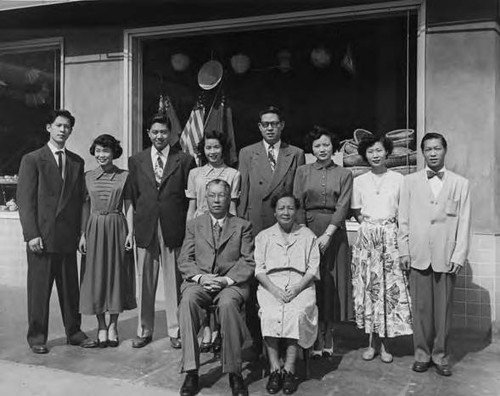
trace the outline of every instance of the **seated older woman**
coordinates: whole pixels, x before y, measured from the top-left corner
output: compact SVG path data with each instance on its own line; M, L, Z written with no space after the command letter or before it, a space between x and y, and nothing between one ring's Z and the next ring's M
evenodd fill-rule
M266 388L269 394L275 394L282 388L284 394L293 394L297 389L297 382L295 378L295 363L298 347L310 348L316 340L318 324L318 314L314 281L319 278L319 269L320 254L314 233L304 226L298 225L295 221L296 212L299 208L299 202L291 193L275 196L271 203L278 223L262 231L257 235L255 243L255 258L256 266L255 275L260 284L257 291L257 297L260 308L261 328L268 354L271 372ZM286 342L286 353L283 370L280 365L279 346L281 339Z

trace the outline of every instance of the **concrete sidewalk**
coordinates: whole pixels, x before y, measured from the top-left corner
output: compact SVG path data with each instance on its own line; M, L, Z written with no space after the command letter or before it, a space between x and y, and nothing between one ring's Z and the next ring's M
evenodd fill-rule
M127 312L120 316L119 329L121 343L118 348L87 349L66 345L56 293L52 297L49 331L49 355L34 355L26 344L26 291L22 288L0 286L0 394L9 396L36 395L96 395L177 395L183 379L178 370L182 351L172 349L166 336L165 315L158 305L153 343L142 349L132 349L131 340L135 335L137 322L136 311ZM448 378L438 376L433 369L421 375L410 371L413 360L411 337L404 337L394 341L392 347L395 356L393 364L384 364L378 358L368 363L361 359L362 348L367 344L366 336L358 331L349 323L338 328L334 357L311 362L311 378L302 382L296 395L319 396L339 395L346 396L376 395L400 396L404 395L475 396L500 394L500 342L497 337L493 343L483 335L464 331L454 331L452 341L453 376ZM230 394L227 376L221 373L220 363L210 354L203 354L200 380L202 388L200 395L221 395ZM251 395L267 395L265 388L267 378L262 375L264 367L263 362L253 362L247 352L243 373L248 383ZM84 317L82 328L91 338L96 336L96 323L94 317ZM303 373L303 364L299 361L298 374Z

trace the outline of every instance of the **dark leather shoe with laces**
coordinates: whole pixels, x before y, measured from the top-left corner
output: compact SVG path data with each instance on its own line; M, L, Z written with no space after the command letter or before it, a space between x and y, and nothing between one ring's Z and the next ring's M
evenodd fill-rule
M422 362L416 361L413 363L412 370L419 373L421 373L426 372L429 368L431 364L430 362Z
M283 376L283 385L282 389L284 394L289 395L295 393L298 387L297 379L296 378L294 373L289 373L291 372L284 371Z
M275 394L281 390L282 386L282 376L280 371L278 370L274 370L276 371L271 372L266 386L266 389L269 394Z
M182 346L180 338L170 337L170 343L172 348L177 349L181 349Z
M192 372L187 372L186 375L185 379L182 386L180 390L180 396L193 396L197 394L199 389L199 378L197 370Z
M436 364L436 371L439 375L444 376L451 376L452 374L452 372L450 367L448 364L444 364L442 365Z
M141 337L136 337L132 342L132 347L135 348L142 348L152 342L152 337L150 334L149 336Z
M233 373L230 373L229 376L230 388L231 386L232 394L234 396L248 396L248 390L246 385L241 375Z

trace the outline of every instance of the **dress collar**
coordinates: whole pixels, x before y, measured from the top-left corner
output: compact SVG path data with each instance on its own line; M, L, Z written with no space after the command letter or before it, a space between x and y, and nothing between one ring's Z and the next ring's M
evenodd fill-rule
M317 161L312 164L314 168L319 170L324 169L328 169L333 168L337 166L333 161L334 160L330 160L326 165L323 165L321 164Z
M107 172L100 166L99 166L92 171L91 170L91 174L95 180L100 179L103 175L107 174L111 175L110 179L113 180L118 172L118 167L113 164L113 167Z

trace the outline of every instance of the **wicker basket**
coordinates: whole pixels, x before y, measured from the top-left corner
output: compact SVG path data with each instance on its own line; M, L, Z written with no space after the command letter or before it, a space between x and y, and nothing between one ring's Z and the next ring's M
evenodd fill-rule
M346 168L349 169L352 173L354 178L363 174L367 173L371 168L368 166L357 166L353 167Z
M407 174L413 173L417 171L417 166L415 165L412 165L408 166L401 166L390 168L393 171L400 173L404 175L409 175Z
M343 163L344 167L369 166L369 164L365 161L361 155L354 153L352 154L344 154L343 159Z
M339 151L346 154L357 154L358 152L358 146L353 139L349 139L341 142L341 147Z
M386 133L386 137L393 141L394 141L410 137L413 139L415 133L413 129L398 129Z
M354 138L354 142L357 144L364 138L368 137L369 136L373 136L372 132L369 131L364 129L358 128L360 129L356 129L353 134Z
M396 157L401 156L405 156L410 154L414 152L414 150L404 147L396 146L398 147L394 147L392 152L391 155L392 156Z
M396 147L412 147L414 139L412 136L410 136L408 137L396 140L393 140L393 146Z
M389 169L390 168L409 165L416 165L417 161L417 153L418 152L414 151L406 155L398 156L390 155L386 160L386 165Z

